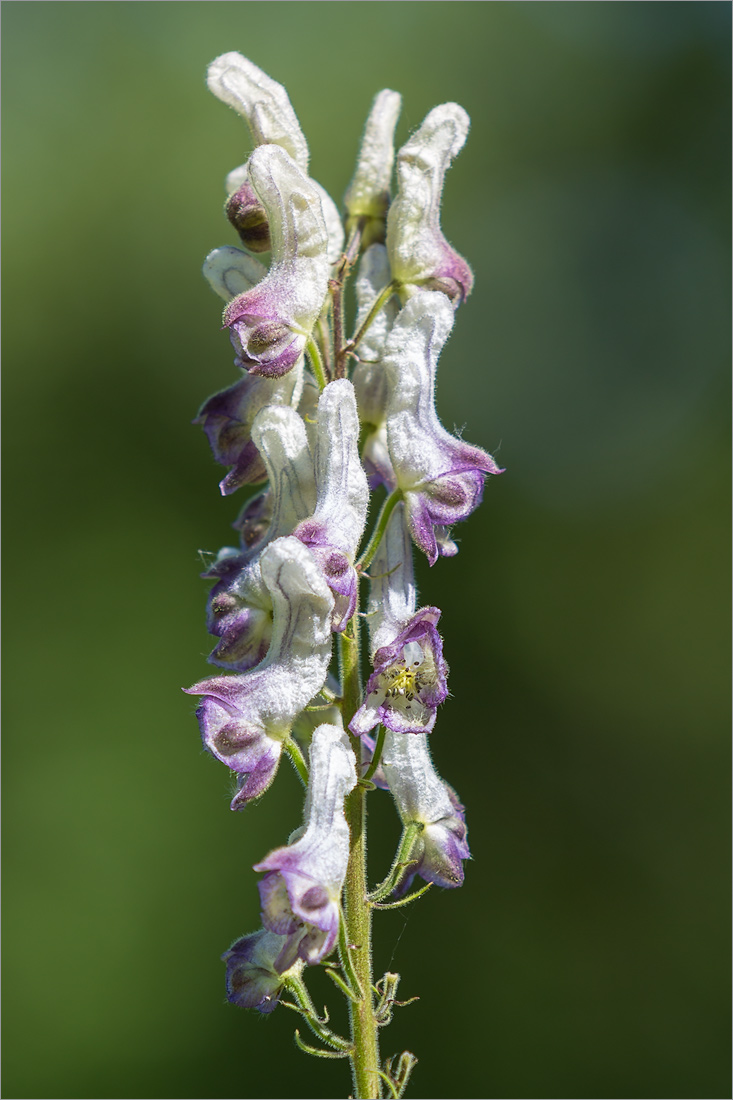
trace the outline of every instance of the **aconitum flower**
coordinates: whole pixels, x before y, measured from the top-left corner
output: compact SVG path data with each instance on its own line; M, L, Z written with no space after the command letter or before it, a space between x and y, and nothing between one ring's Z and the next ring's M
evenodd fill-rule
M386 427L387 444L397 487L401 489L406 504L409 529L415 542L433 565L440 553L455 553L455 544L446 544L444 528L468 517L482 500L484 475L503 472L491 455L477 447L471 446L447 432L437 417L434 394L437 360L452 328L454 316L449 300L440 292L422 291L411 298L397 316L386 342L383 364L387 376Z
M270 1014L276 1007L288 975L299 976L304 964L299 958L285 974L278 972L274 964L282 952L286 937L261 929L236 940L221 958L226 964L226 978L227 1000L244 1008L254 1008L264 1014Z
M421 125L399 152L397 158L398 193L390 208L387 223L387 245L393 277L402 285L403 297L409 297L419 287L443 291L456 306L467 297L472 288L473 278L469 265L447 242L440 228L440 205L445 173L451 162L465 143L470 121L464 109L455 103L446 103L431 110Z
M211 663L241 671L251 668L263 659L269 647L272 630L272 599L262 577L259 558L265 546L276 539L290 533L295 525L312 511L315 501L313 462L302 419L293 409L271 405L259 410L252 427L252 442L271 482L268 500L269 522L254 548L224 548L203 576L218 579L208 596L207 629L220 640L209 658Z
M267 213L270 230L272 264L268 273L260 283L232 300L224 311L224 323L230 330L232 342L245 368L257 374L279 376L292 369L302 355L325 301L330 271L327 230L318 190L280 145L263 145L254 150L248 164L249 181Z
M369 492L366 477L360 461L358 447L359 428L354 388L350 381L341 378L328 384L321 395L317 411L316 475L317 501L315 511L295 528L294 532L313 552L335 597L333 630L342 631L353 614L356 602L357 579L354 567L355 555L364 530Z
M309 160L308 145L284 87L239 53L229 52L215 59L208 68L207 83L210 91L223 102L234 109L247 123L254 147L270 144L279 145L289 154L304 174L308 174ZM250 184L248 162L231 171L227 176L226 187L229 198L227 212L248 247L260 252L271 245L266 211ZM331 264L336 262L343 246L344 232L338 207L317 181L311 180L319 196L328 233L328 257Z
M276 963L277 969L286 969L299 957L312 966L332 952L337 940L340 920L340 900L349 857L349 830L344 811L344 797L355 787L357 779L354 755L343 728L322 723L313 733L310 748L310 773L304 813L304 829L295 842L272 852L253 869L267 873L259 884L263 924L272 932L290 937Z
M437 706L447 698L447 666L442 654L442 641L436 628L441 613L436 607L426 607L417 612L391 643L377 650L373 658L374 670L367 683L364 702L355 715L349 727L356 736L361 735L380 723L397 733L410 734L430 731L435 723Z
M435 723L437 707L447 698L447 665L443 657L442 642L436 628L441 613L436 607L427 607L415 612L416 593L412 565L412 553L405 522L405 504L399 503L394 509L377 554L370 568L371 585L367 614L370 630L373 671L367 682L363 704L357 711L349 726L352 733L360 737L380 723L399 734L416 734L430 731Z
M418 824L423 826L415 842L410 858L415 864L409 868L397 891L401 894L407 892L415 875L443 887L458 887L464 882L463 861L470 858L464 809L453 790L439 776L432 763L426 734L407 737L388 731L385 738L381 762L382 771L404 825Z
M203 426L216 461L231 468L219 485L222 495L229 495L245 484L261 482L267 477L266 468L252 436L252 424L257 413L266 406L295 404L299 398L303 383L302 362L284 377L268 378L247 374L235 384L215 394L205 402L194 421Z
M333 597L312 554L296 537L282 537L269 544L262 553L260 564L263 582L269 592L273 607L272 639L266 657L258 666L240 675L214 677L197 683L186 692L204 696L196 712L206 748L240 777L240 786L231 807L237 810L266 790L274 779L284 743L297 716L325 683L331 652L331 620Z

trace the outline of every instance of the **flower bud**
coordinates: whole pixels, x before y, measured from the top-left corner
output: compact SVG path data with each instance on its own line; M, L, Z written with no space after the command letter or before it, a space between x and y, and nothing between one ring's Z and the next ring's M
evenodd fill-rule
M260 253L269 251L271 246L269 224L265 208L258 198L251 184L247 181L229 197L225 205L225 213L232 226L236 229L242 242L251 252Z
M348 213L347 232L359 218L366 220L362 239L364 246L384 240L385 222L390 197L389 193L394 159L393 137L401 103L400 94L386 89L376 96L367 121L355 173L345 196L345 205Z

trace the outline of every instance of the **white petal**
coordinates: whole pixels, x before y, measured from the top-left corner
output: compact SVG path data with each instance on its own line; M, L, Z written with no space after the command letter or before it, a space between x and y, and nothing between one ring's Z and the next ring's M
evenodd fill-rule
M401 96L396 92L386 89L376 96L366 124L358 159L355 174L345 196L345 204L350 217L363 216L381 218L386 215L394 158L393 136L401 105Z
M253 421L251 433L254 442L263 458L274 499L272 519L268 533L268 542L290 533L298 523L312 512L316 496L313 458L309 447L303 420L295 410L287 406L271 404L262 408ZM273 382L281 383L290 377L289 373Z
M250 289L265 277L267 270L258 260L240 249L232 246L225 246L212 250L206 257L202 271L213 290L227 303L233 298Z
M445 784L434 768L429 752L427 735L422 733L408 735L387 730L382 757L382 767L403 821L418 821L428 825L441 819L454 816L455 811L447 792Z
M239 53L229 52L215 59L208 68L207 85L214 95L236 111L248 123L254 145L276 144L285 148L303 170L307 172L309 155L307 144L285 88Z
M372 655L380 648L391 643L405 626L416 611L416 591L413 568L412 547L405 519L405 506L400 502L394 509L381 543L369 569L371 581L367 611L370 635L370 647Z

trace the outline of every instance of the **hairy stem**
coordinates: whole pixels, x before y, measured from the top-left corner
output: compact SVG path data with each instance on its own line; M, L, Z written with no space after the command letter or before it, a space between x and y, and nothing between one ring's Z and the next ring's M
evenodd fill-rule
M374 1013L371 948L371 907L367 901L366 868L366 790L358 785L346 799L346 813L350 831L350 854L345 885L345 908L346 946L361 993L359 1001L349 1001L352 1047L351 1058L354 1086L354 1095L357 1100L378 1100L382 1094L377 1025ZM358 606L346 631L338 638L343 702L343 718L346 728L361 703L359 632ZM357 760L361 760L361 744L357 738L350 737Z
M327 384L327 379L320 351L315 340L312 337L307 341L306 348L320 391L324 390Z
M368 568L375 555L385 531L392 512L397 503L402 499L402 490L396 489L384 501L373 533L365 550L356 564L356 568L363 571Z

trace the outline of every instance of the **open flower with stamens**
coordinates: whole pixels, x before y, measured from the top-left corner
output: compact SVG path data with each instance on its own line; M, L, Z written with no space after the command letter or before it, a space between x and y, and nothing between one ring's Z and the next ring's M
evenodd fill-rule
M440 292L423 291L411 298L398 315L387 340L383 361L387 377L386 428L388 448L397 486L402 491L407 508L408 526L415 542L433 565L439 554L455 554L455 544L447 542L444 528L468 517L481 502L485 475L503 472L492 456L478 447L471 446L447 432L438 419L434 395L437 360L452 327L454 315L448 299Z
M263 145L254 150L248 163L249 180L268 215L272 252L272 264L268 273L257 285L234 298L224 311L224 323L230 330L231 339L244 367L255 374L278 376L290 371L302 354L323 306L327 291L330 271L327 229L317 188L280 145Z
M363 735L380 723L399 734L430 732L435 722L437 706L447 697L447 665L443 657L442 641L436 628L441 613L436 607L425 607L415 613L415 590L412 572L411 549L405 526L405 506L401 502L395 508L376 556L370 568L371 585L367 616L370 624L373 671L367 683L364 702L352 719L349 728L357 736Z
M293 409L271 405L264 408L256 415L252 428L253 445L270 481L269 525L254 549L224 548L203 576L218 579L209 594L207 624L208 631L220 639L208 660L220 666L244 671L259 663L267 654L272 632L272 600L261 574L259 558L265 546L279 537L290 534L297 523L312 511L315 500L315 490L313 462L302 419Z
M405 893L416 874L441 886L459 886L463 880L463 860L469 858L464 811L454 792L437 773L431 761L426 728L408 737L385 720L386 716L378 718L387 727L379 771L372 777L391 792L404 825L419 824L422 828L413 848L411 860L417 860L399 886L398 893ZM411 545L404 518L404 505L398 504L391 517L384 536L370 569L370 594L367 611L376 674L378 656L397 644L405 632L405 625L415 621L416 592L413 569ZM369 722L369 694L366 705L355 717L354 723ZM410 654L408 642L402 649L406 659ZM395 683L405 674L398 667ZM359 732L352 722L351 731Z
M440 227L440 203L446 170L465 142L470 123L467 113L456 103L445 103L431 110L419 128L399 151L397 158L398 193L390 208L387 223L387 244L393 277L402 284L404 297L409 297L419 287L443 291L456 306L467 297L472 288L473 278L469 265L447 242Z
M436 607L426 607L417 612L391 643L377 650L373 658L374 670L367 683L365 701L356 713L349 727L357 737L380 723L398 733L430 732L434 725L438 706L448 695L446 680L448 669L442 653L442 641L436 628L441 613Z
M355 555L365 526L368 495L367 479L360 461L358 447L359 426L353 384L345 378L328 383L320 397L317 414L316 473L317 501L315 511L295 528L294 534L312 550L335 597L333 629L341 632L353 614L356 602L357 580L354 564Z
M354 754L343 729L338 726L322 724L314 731L310 747L310 773L304 813L304 830L295 842L272 852L253 869L267 873L259 884L263 923L271 932L292 937L284 947L275 967L281 970L292 965L298 956L310 965L318 963L333 950L338 936L340 917L340 902L349 856L349 830L344 811L344 798L354 788L357 779Z
M271 597L273 608L272 638L266 657L259 665L244 674L213 677L196 684L186 692L204 696L197 713L204 743L210 752L240 776L241 785L231 807L236 810L264 792L273 780L281 755L283 742L288 736L297 715L325 683L331 655L331 620L333 597L312 554L297 538L282 537L269 544L263 552L260 561L262 579Z
M254 1008L264 1014L270 1014L275 1009L287 978L291 974L298 977L304 964L299 958L284 975L276 969L276 962L281 954L287 938L267 930L261 929L237 939L221 957L226 965L226 978L227 998L231 1003L247 1008Z

